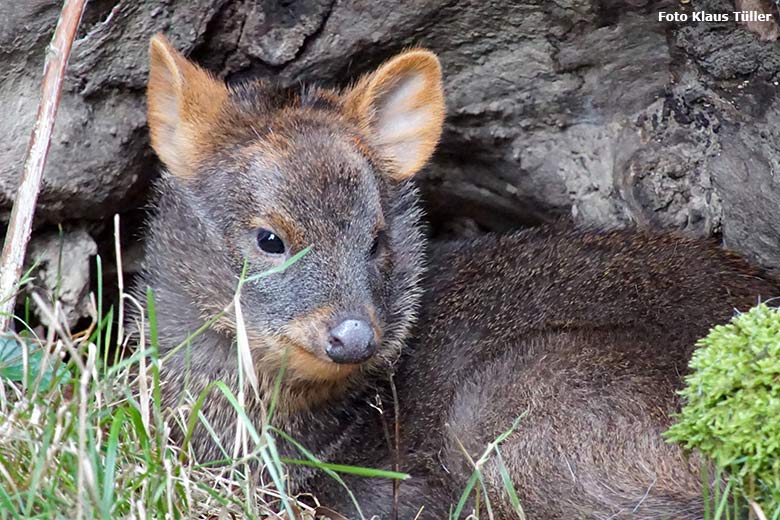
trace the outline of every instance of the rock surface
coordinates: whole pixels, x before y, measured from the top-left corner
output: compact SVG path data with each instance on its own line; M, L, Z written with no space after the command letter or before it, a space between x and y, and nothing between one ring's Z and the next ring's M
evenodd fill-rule
M157 169L146 138L144 103L148 39L160 30L179 48L230 82L261 75L290 84L314 79L341 86L402 48L423 44L439 53L445 70L449 117L437 158L420 181L438 230L482 228L499 230L567 216L587 226L643 225L681 229L698 236L722 236L726 245L769 267L780 267L780 46L770 27L763 26L761 35L736 22L661 23L657 12L733 12L731 0L656 1L646 0L542 0L518 2L475 0L367 1L353 0L262 1L258 0L94 0L89 4L71 62L37 218L38 225L74 219L105 223L113 213L139 206ZM62 2L52 0L0 4L0 207L8 213L36 107L43 54Z
M74 327L80 319L90 316L89 300L90 284L90 265L97 252L97 245L90 235L83 229L74 229L60 233L51 232L38 235L30 243L26 260L25 272L31 269L30 275L33 280L27 284L26 291L36 291L48 303L56 301L60 304L61 322L67 323L70 328ZM50 325L49 318L40 311L37 306L32 305L33 312L37 313L40 321L45 325Z

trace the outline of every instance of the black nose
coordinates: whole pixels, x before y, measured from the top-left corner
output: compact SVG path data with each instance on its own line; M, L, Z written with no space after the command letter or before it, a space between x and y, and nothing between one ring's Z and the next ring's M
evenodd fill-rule
M348 319L343 321L330 331L329 343L326 349L328 356L336 363L356 364L366 360L376 352L376 344L372 327L364 320Z

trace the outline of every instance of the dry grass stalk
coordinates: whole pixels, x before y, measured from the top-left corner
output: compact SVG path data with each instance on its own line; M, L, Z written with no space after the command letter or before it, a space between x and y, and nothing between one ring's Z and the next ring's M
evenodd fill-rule
M11 322L15 303L16 286L21 275L26 248L29 241L34 211L40 187L60 99L65 72L73 43L87 0L65 0L61 12L52 40L47 49L42 86L42 95L25 159L20 185L16 195L2 252L0 277L0 331L7 331Z

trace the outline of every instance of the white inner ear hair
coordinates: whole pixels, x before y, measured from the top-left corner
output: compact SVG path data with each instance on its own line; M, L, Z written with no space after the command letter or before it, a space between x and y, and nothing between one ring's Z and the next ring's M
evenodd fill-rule
M430 117L430 112L423 107L415 107L414 102L426 85L423 75L415 74L402 79L396 83L380 102L378 109L378 129L382 142L389 145L414 138L428 124Z

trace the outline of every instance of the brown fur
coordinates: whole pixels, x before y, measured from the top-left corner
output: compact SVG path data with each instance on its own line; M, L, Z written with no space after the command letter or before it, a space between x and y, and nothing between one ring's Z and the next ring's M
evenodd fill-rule
M714 325L780 290L741 260L710 243L640 231L589 232L546 228L434 247L425 284L420 285L423 240L417 224L416 194L408 179L428 160L440 135L444 109L439 62L426 50L413 50L396 57L343 93L311 88L296 92L256 82L227 89L158 38L153 41L149 94L149 116L153 145L166 166L147 246L147 267L138 291L153 287L162 349L176 345L231 302L244 263L252 275L277 266L296 251L312 245L311 252L283 273L243 286L241 301L261 396L248 398L245 411L260 426L273 383L285 358L288 364L274 421L320 459L337 463L393 468L395 441L402 447L400 468L413 474L396 498L401 518L413 518L423 505L422 518L445 519L472 471L460 447L475 458L522 413L526 414L500 449L529 518L700 518L699 462L659 438L679 404L677 394L694 342ZM173 405L220 379L237 392L235 316L229 312L162 367L165 404ZM360 366L333 364L322 347L334 319L355 313L370 322L380 343L377 355ZM352 507L340 485L308 468L289 467L292 491L310 491L348 514ZM347 478L365 513L389 517L394 503L392 482ZM214 392L202 410L224 445L232 441L236 416L222 394ZM498 518L513 517L494 458L484 468L485 483ZM271 228L287 244L285 255L270 256L257 249L257 228ZM197 429L192 440L200 459L222 458L205 429ZM400 409L395 415L388 380L395 369ZM282 456L301 457L294 447L281 443ZM396 417L402 436L387 444ZM411 331L423 287L419 323Z
M736 309L745 310L762 299L780 295L780 288L742 261L713 244L668 234L627 231L600 233L542 229L445 246L434 255L413 348L401 364L398 382L407 468L436 482L430 488L442 490L444 504L455 500L472 470L460 449L461 443L475 460L521 413L526 415L500 449L529 518L702 518L701 462L660 439L680 405L677 395L694 344L713 325L727 321ZM514 517L493 458L484 471L492 502L504 518ZM435 502L424 500L431 518L442 518Z
M704 462L660 438L681 404L677 395L694 343L714 325L727 321L734 313L780 293L780 286L716 244L673 235L638 231L589 232L544 228L438 246L432 252L420 317L409 346L399 364L395 379L399 397L400 440L400 467L414 476L400 485L399 518L446 519L474 469L463 451L474 461L522 414L516 430L500 445L502 457L528 519L615 518L658 519L702 519L703 511L701 481ZM393 489L373 481L357 480L350 483L367 511L388 519L393 509ZM495 518L516 518L505 490L494 453L482 470ZM368 464L393 468L395 454L386 446L369 455ZM343 511L354 511L338 490L326 488L324 500ZM384 402L386 421L393 424L392 401L386 392ZM366 463L365 453L345 462Z
M227 88L173 49L162 36L155 37L150 45L149 120L153 146L166 168L159 186L159 196L149 226L146 269L136 291L151 287L155 295L161 348L165 353L224 309L228 311L162 366L165 404L172 406L200 394L213 380L221 380L237 393L236 316L230 306L244 263L250 276L277 266L309 245L312 250L284 272L242 286L241 303L251 355L260 388L259 399L248 391L247 413L259 424L281 367L286 366L275 417L278 424L319 455L328 459L350 432L367 427L359 420L343 425L344 416L352 414L347 402L365 403L376 373L387 369L397 357L415 314L422 261L422 245L414 187L402 178L413 175L428 159L440 132L441 88L424 95L418 88L440 85L440 69L434 55L421 49L402 54L344 93L314 88L287 91L259 81ZM325 352L330 327L355 315L372 327L379 351L363 365L336 364ZM221 393L214 391L202 410L223 445L231 445L236 415ZM192 440L196 455L202 459L222 458L222 454L203 427L197 429ZM273 256L261 251L255 239L260 228L271 229L285 244L285 254ZM388 128L405 130L385 145L380 138ZM301 486L310 473L307 469L291 477L294 487ZM284 454L300 457L292 446L281 446ZM381 126L389 118L401 126ZM397 149L398 138L408 147ZM432 102L421 106L419 97Z

